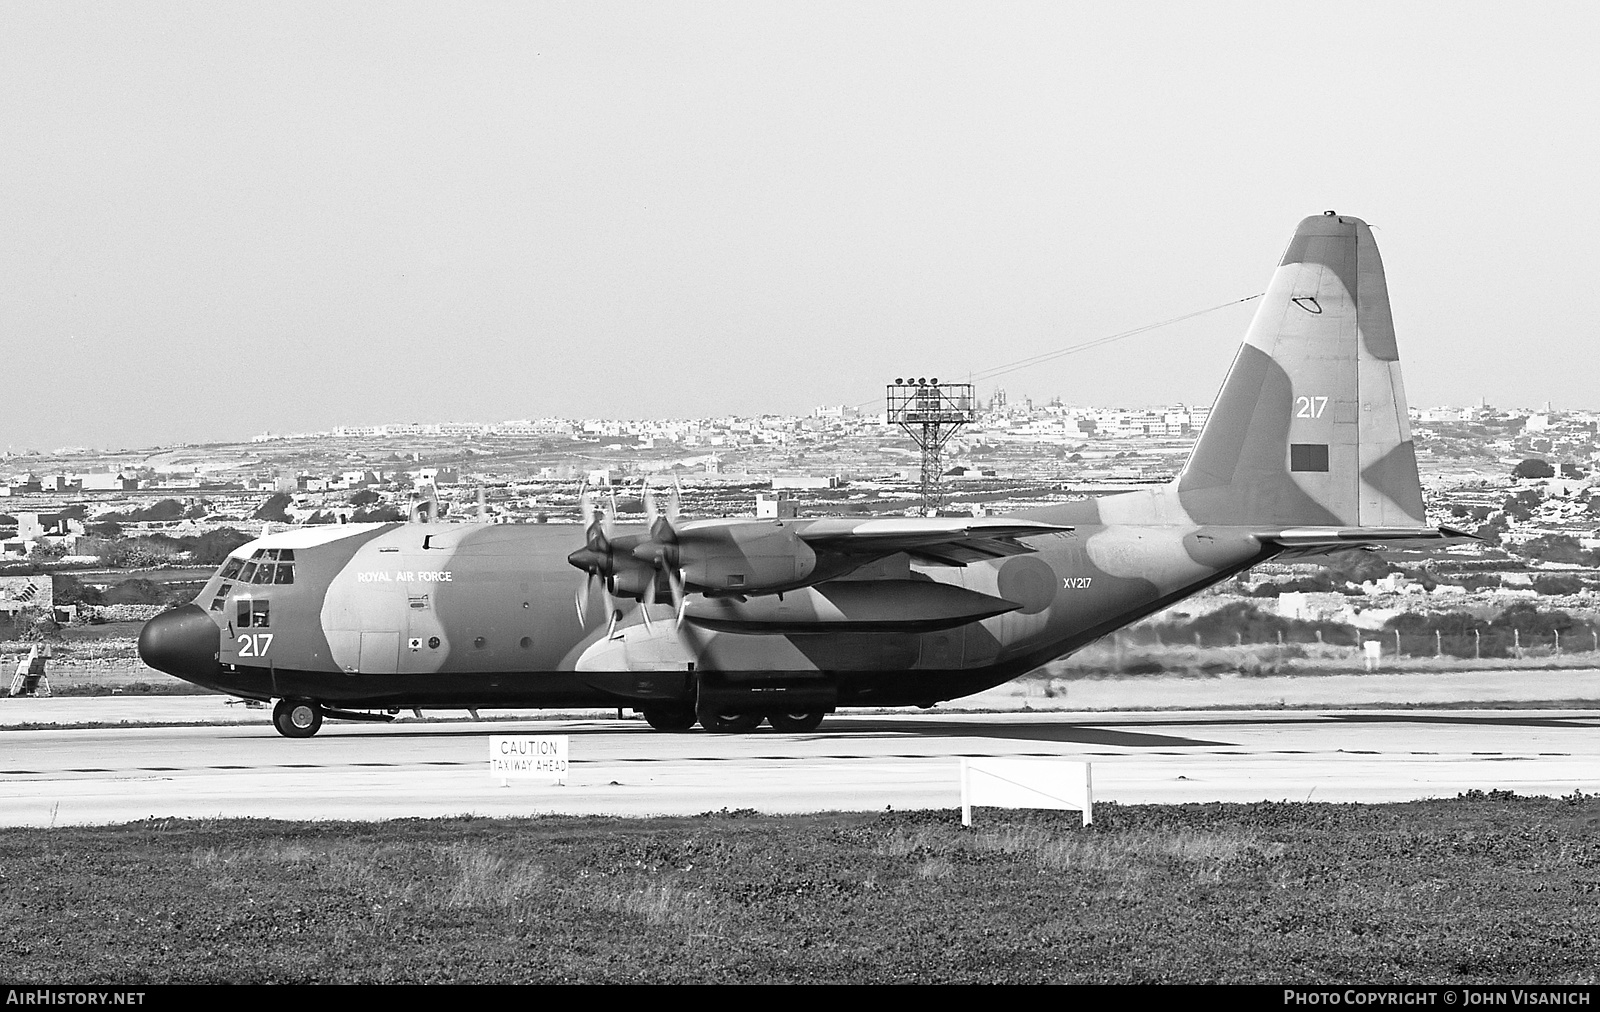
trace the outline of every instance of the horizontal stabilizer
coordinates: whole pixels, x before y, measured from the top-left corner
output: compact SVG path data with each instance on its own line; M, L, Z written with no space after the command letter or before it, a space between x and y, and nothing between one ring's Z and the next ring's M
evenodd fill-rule
M1364 547L1432 547L1446 541L1479 540L1476 535L1445 525L1434 527L1298 527L1253 532L1255 537L1264 543L1275 545L1288 551L1323 550Z

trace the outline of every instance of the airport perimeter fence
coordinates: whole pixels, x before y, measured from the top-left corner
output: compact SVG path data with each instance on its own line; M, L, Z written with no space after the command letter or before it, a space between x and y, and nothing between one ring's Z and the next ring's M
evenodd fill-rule
M1375 641L1382 656L1443 657L1462 659L1538 657L1577 653L1600 652L1600 628L1579 622L1560 628L1527 630L1497 626L1447 632L1441 629L1405 630L1391 628L1365 629L1334 623L1295 623L1296 628L1273 628L1269 622L1230 629L1180 630L1158 627L1125 629L1120 642L1125 646L1154 648L1188 646L1207 648L1275 646L1300 657L1318 645L1371 650L1364 645Z

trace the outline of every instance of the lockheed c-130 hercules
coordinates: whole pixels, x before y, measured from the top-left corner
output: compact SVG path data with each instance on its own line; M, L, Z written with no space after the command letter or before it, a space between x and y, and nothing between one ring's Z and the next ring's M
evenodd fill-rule
M659 730L750 731L766 721L779 730L808 731L839 706L930 705L995 686L1268 559L1399 544L1438 544L1465 534L1426 522L1382 263L1371 230L1362 220L1329 212L1302 220L1265 292L1187 465L1170 485L1033 509L1010 517L959 518L682 520L669 508L646 525L612 526L602 514L589 517L582 531L557 525L390 523L311 527L270 534L237 549L193 602L149 621L140 637L140 655L153 667L214 690L275 704L274 725L289 738L314 735L325 718L382 719L403 708L632 707Z

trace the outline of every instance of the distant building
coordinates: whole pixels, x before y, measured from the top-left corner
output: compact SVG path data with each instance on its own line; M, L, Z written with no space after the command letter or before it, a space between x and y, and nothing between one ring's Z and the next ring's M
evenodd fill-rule
M137 475L130 472L105 472L75 475L75 479L82 491L125 491L138 489L140 484Z
M772 478L772 487L775 491L782 489L798 490L813 489L837 489L841 483L838 476L815 476L796 474L775 474Z
M755 515L757 519L791 519L797 517L797 507L794 501L779 494L758 493L757 498Z
M17 612L26 609L53 610L53 584L50 575L0 577L0 614L13 619Z

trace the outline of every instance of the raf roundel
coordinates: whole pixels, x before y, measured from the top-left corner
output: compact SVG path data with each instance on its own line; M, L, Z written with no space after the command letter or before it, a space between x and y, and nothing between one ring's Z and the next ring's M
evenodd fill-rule
M1052 567L1037 558L1023 556L1009 559L1002 565L998 579L998 591L1000 598L1020 604L1020 614L1030 615L1042 612L1053 603L1060 581Z

